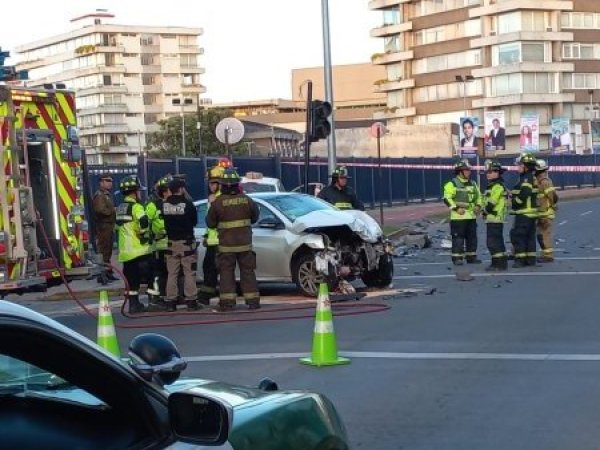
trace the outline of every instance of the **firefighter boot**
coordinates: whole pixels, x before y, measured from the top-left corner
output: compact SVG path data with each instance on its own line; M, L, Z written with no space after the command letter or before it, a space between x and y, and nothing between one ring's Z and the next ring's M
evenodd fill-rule
M167 309L167 303L159 296L148 294L148 305L147 310L150 312L155 312L166 311Z
M111 282L108 278L106 274L106 271L103 270L97 277L97 282L102 285L104 286L110 283Z
M188 300L187 302L186 300L187 309L190 311L194 311L202 308L203 307L201 303L200 305L197 300Z
M115 277L112 271L112 270L105 270L106 278L109 282L114 281L119 281L119 278Z
M129 308L128 310L129 314L136 314L145 312L146 310L145 306L139 301L139 295L129 295L128 304L129 304Z

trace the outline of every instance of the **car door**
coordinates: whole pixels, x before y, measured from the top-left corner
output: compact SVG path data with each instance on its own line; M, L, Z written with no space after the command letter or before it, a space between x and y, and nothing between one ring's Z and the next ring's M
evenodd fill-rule
M259 219L253 226L253 248L256 254L257 264L256 275L259 280L268 281L273 281L286 280L290 278L289 257L289 251L286 237L287 233L283 221L273 210L263 203L256 201L259 208ZM273 228L270 224L267 228L267 223L271 224L275 222L280 223L280 227Z
M205 201L199 203L194 206L196 206L197 214L198 218L196 227L194 229L194 234L197 244L198 268L201 269L205 254L207 249L203 246L204 237L207 231L206 221L206 217L208 210L208 203ZM196 275L197 281L202 280L203 274L202 270L197 270Z

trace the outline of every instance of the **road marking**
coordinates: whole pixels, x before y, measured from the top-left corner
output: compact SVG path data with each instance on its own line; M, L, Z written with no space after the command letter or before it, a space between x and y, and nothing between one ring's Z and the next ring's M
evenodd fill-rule
M564 276L568 275L575 276L581 276L600 275L600 272L596 271L592 272L585 272L581 271L569 272L565 271L561 272L506 272L484 273L470 273L471 276L477 278L491 277L534 276ZM456 278L456 274L442 274L440 275L421 275L399 276L392 277L395 280L409 280L417 278L420 279L433 279Z
M568 223L568 220L565 220L561 222L557 225L559 226L562 226Z
M421 353L399 352L361 352L347 351L345 352L339 352L340 356L355 358L393 359L410 360L486 360L531 361L564 361L587 362L600 362L600 354L558 354L546 353L532 354L510 353ZM294 359L306 356L307 353L263 353L259 354L242 354L198 356L185 357L186 361L192 363L223 361L239 361L285 359Z
M394 266L405 267L417 266L436 265L444 265L448 266L452 264L449 260L446 262L421 262L423 263L417 262L408 264L398 263L394 263ZM596 260L600 260L600 257L592 256L586 256L584 257L558 257L554 259L557 261L575 261L579 260L584 261ZM595 251L600 251L600 248L594 248ZM482 262L489 262L491 261L486 259ZM562 249L556 249L555 247L555 251L559 251Z
M582 215L582 217L593 213L594 212L590 210L588 211L587 211L583 213L580 214L581 217Z

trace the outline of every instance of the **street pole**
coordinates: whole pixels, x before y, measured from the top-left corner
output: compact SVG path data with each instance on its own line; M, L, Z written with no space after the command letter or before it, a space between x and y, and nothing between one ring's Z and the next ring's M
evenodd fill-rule
M182 136L182 156L184 157L186 156L186 152L185 131L185 127L184 106L184 99L182 96L180 106L181 104L181 118L182 126L181 130Z
M332 174L335 169L336 163L335 121L334 118L335 111L333 99L332 72L329 19L329 13L328 0L321 0L322 14L323 43L324 63L325 98L332 106L332 113L329 118L331 126L331 134L327 137L328 159L328 166L329 174Z
M380 225L383 230L384 224L383 198L382 192L383 188L382 174L381 159L381 137L382 127L377 127L377 144L378 166L379 191L380 197L379 203L380 215Z
M305 153L304 182L304 193L309 195L308 186L309 169L310 159L311 133L310 129L312 120L312 111L311 107L312 101L312 81L308 81L307 86L306 116L306 126L304 146ZM329 173L333 173L332 171Z
M202 125L201 121L199 120L196 125L198 132L198 140L199 144L198 149L199 156L202 156L202 135L201 131Z
M137 131L138 139L138 146L139 150L138 151L140 155L141 155L143 151L141 137L141 130L139 130Z
M593 145L592 124L592 119L594 118L593 107L593 90L589 90L588 92L590 97L590 102L589 106L590 112L589 129L590 143L590 152L593 153Z

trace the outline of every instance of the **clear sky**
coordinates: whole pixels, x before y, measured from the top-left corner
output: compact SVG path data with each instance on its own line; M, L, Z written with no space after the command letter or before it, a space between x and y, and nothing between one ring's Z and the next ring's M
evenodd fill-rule
M2 0L2 26L0 30L0 47L13 51L15 46L63 32L69 28L69 19L93 11L97 8L105 8L116 15L115 23L152 25L201 27L205 30L200 44L206 51L200 63L207 69L202 82L209 90L204 96L218 102L291 97L291 68L322 66L321 0L53 0L31 0L24 2ZM329 0L333 65L368 62L372 53L377 52L384 45L379 40L368 37L370 29L381 24L380 13L368 11L368 0Z

